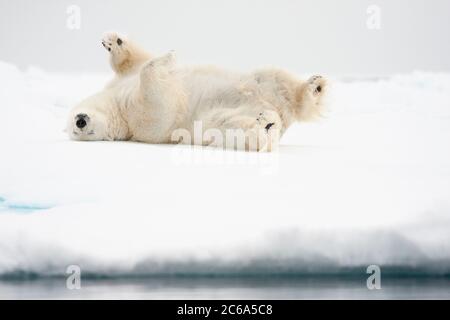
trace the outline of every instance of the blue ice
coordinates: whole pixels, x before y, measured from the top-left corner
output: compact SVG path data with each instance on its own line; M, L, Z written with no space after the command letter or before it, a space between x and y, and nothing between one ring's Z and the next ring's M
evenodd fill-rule
M20 203L18 203L10 202L5 199L6 198L0 197L0 213L5 212L27 213L30 213L35 211L48 209L51 207L34 204Z

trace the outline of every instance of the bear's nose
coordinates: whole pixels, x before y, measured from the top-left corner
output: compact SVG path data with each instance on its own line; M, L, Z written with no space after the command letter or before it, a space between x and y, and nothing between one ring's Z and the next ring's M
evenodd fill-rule
M86 120L87 116L86 114L78 114L76 117L76 126L80 129L84 128L87 124Z

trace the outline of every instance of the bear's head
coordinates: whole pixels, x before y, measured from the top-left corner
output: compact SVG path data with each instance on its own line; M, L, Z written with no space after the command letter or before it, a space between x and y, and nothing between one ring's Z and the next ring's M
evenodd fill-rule
M114 140L110 133L111 121L111 112L107 98L101 94L97 94L84 100L71 111L69 117L66 130L70 138L74 140L87 141L110 140Z

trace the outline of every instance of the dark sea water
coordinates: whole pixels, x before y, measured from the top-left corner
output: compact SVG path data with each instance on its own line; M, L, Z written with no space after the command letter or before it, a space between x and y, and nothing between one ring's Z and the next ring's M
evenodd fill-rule
M229 277L216 278L212 277L172 277L160 278L108 279L98 279L82 280L80 289L69 290L66 286L66 279L58 278L27 280L0 280L0 299L450 299L450 279L446 277L390 278L381 280L381 289L368 290L365 279L341 277L258 277L254 278L250 277L235 278Z

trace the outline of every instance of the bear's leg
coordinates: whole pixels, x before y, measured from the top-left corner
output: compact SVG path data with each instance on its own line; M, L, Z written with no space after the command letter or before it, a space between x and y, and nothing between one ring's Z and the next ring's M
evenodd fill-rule
M251 128L247 134L250 142L248 149L254 151L265 151L269 152L272 151L278 147L278 144L282 134L283 128L282 122L277 112L270 110L264 110L258 114L255 125ZM254 142L256 136L258 140L257 147ZM252 137L253 139L253 146L252 143Z
M255 151L273 151L277 146L282 133L282 122L277 112L270 110L262 110L253 115L249 115L248 108L242 107L233 109L224 109L214 110L211 114L206 117L205 137L210 140L202 143L212 146L238 150ZM208 130L215 130L216 133L220 132L222 136L216 137L217 134L208 134Z
M319 75L311 76L307 81L303 83L299 92L299 96L297 98L301 104L312 104L314 105L321 104L321 101L325 94L327 90L328 84L327 86L327 81L324 77Z
M186 109L186 95L183 87L180 81L172 72L175 61L174 55L171 51L170 53L152 60L143 65L140 72L140 81L138 94L142 100L144 107L159 126L160 130L166 132L178 124L184 117Z
M315 75L315 76L310 77L307 81L308 88L311 93L312 91L313 96L317 99L320 99L324 94L324 92L326 88L327 82L325 78L319 75Z
M103 35L102 44L106 50L110 53L110 63L112 68L118 76L128 74L136 70L152 57L149 54L126 38L114 32Z

